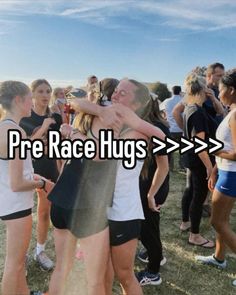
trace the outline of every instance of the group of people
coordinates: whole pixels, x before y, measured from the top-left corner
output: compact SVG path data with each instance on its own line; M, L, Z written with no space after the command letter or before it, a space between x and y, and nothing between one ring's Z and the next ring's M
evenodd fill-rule
M236 174L236 123L235 119L236 101L236 69L225 72L224 66L219 63L214 63L207 68L206 79L193 71L185 80L186 95L173 109L172 114L176 121L179 127L183 129L183 135L189 139L195 136L207 141L210 137L219 140L224 143L224 148L213 155L209 155L205 150L196 155L191 151L185 154L183 158L184 165L187 169L187 182L182 201L182 222L180 226L180 230L185 231L190 230L188 242L193 245L197 245L206 248L215 248L215 254L208 256L196 256L195 260L204 264L216 266L223 269L227 265L225 257L226 245L235 253L235 241L236 235L231 229L229 224L230 216L235 201L236 193L236 184L235 180ZM208 199L208 191L212 191L211 212L211 223L216 231L216 242L210 240L204 237L200 233L200 224L204 202ZM233 281L233 285L236 285L236 281Z
M172 111L179 129L169 130L168 121L163 118L157 98L151 94L145 85L133 79L104 79L99 84L96 76L89 77L88 98L71 98L70 105L76 115L71 125L65 114L65 107L68 103L63 87L53 90L48 81L41 79L34 81L30 88L22 82L8 81L0 83L0 103L5 113L0 122L0 217L7 226L6 258L2 282L2 295L33 294L43 294L39 292L29 290L25 277L26 257L31 237L33 197L37 193L37 242L34 258L43 269L52 271L48 294L53 295L66 294L65 285L75 257L77 239L79 239L84 259L88 295L111 295L114 276L120 283L124 295L143 295L141 286L146 284L159 285L161 281L159 270L166 260L163 255L160 233L160 210L168 195L169 189L169 169L170 157L164 150L152 155L151 137L155 136L161 139L183 131L183 135L190 139L195 136L206 140L210 137L215 137L225 143L224 149L211 156L205 150L196 155L190 152L185 154L181 162L187 170L187 184L182 201L183 220L179 228L184 231L190 229L189 244L213 248L215 243L203 237L199 232L203 204L207 197L208 189L213 190L211 221L217 233L215 254L208 257L199 256L195 259L204 263L225 267L225 244L236 252L236 238L229 225L229 218L236 195L236 112L236 71L225 72L222 64L217 63L208 67L206 79L193 71L185 78L185 95L175 106ZM73 140L82 140L93 139L97 145L97 155L93 160L81 159L58 160L48 159L46 147L44 156L40 159L31 159L30 151L25 160L20 159L18 150L14 160L8 158L8 148L7 135L10 129L17 129L22 134L22 138L41 139L47 148L47 130L60 130L62 138ZM145 161L139 160L133 169L126 169L122 164L122 160L100 160L98 151L99 145L99 131L103 129L112 129L116 139L127 140L135 140L144 139L148 144L148 155ZM50 220L54 227L54 236L56 260L55 264L46 254L45 248ZM144 246L144 251L138 255L140 259L148 263L145 269L135 274L133 270L137 246L139 238ZM174 95L180 95L181 87L174 87ZM53 105L49 105L53 91ZM168 102L163 109L168 109Z

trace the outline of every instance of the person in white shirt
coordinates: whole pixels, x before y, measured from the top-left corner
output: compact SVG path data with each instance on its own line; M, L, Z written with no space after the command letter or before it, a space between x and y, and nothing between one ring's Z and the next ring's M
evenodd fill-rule
M165 112L166 118L169 124L171 136L173 139L179 142L181 137L183 133L183 131L178 125L172 113L174 108L183 98L181 94L181 87L179 86L173 86L172 91L173 94L171 98L165 99L160 105L160 110ZM170 169L173 170L174 168L174 159L175 158L171 157L170 165ZM179 158L179 166L182 170L183 167L180 156Z
M196 260L204 264L216 266L223 269L228 265L225 258L226 250L227 245L235 254L236 250L236 233L231 228L229 223L231 212L235 203L236 195L236 70L234 69L223 76L219 85L219 97L224 106L228 106L231 110L220 124L216 132L216 138L224 143L224 148L216 153L216 165L214 168L208 183L209 189L213 191L212 200L212 210L211 223L216 231L216 246L215 253L210 256L195 256ZM236 280L234 280L232 285L236 286Z
M25 160L20 158L19 148L17 148L14 159L8 157L9 144L8 141L8 132L11 130L17 130L23 139L26 139L26 135L23 129L18 124L23 117L30 116L32 105L32 94L28 86L21 82L15 81L3 81L0 86L0 103L5 113L5 118L0 123L0 202L1 206L0 211L0 218L4 223L6 227L6 254L5 263L1 286L1 295L36 294L43 294L39 292L30 291L27 285L25 274L25 260L31 237L32 227L32 213L34 190L37 189L48 191L52 189L53 183L38 175L34 175L30 151L29 149Z

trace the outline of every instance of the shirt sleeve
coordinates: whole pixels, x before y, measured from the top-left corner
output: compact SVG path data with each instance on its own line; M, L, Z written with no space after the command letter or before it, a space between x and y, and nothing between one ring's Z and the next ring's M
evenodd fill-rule
M26 134L28 137L31 136L35 127L35 125L34 127L30 118L23 118L20 122L20 124L19 124L22 129L26 132Z
M196 111L189 119L189 124L192 135L193 136L195 136L197 133L204 132L208 133L208 128L207 121L206 117L203 112L199 111Z

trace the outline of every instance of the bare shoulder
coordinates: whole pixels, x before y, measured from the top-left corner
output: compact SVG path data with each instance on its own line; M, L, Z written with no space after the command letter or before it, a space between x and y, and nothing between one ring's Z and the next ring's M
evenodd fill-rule
M230 117L229 124L231 128L232 125L235 129L236 123L236 111L234 111Z
M7 122L3 124L0 124L0 129L1 137L6 137L8 133L9 130L16 130L20 132L22 137L22 138L26 138L26 134L24 130L19 126L10 122Z
M25 131L19 126L10 122L7 122L3 124L0 123L0 135L1 133L0 140L0 150L3 146L7 146L8 137L9 131L13 131L18 130L16 131L20 132L22 139L28 138L27 137Z
M124 139L133 139L137 140L142 139L142 140L146 140L149 138L146 135L135 130L130 130L126 132L122 137Z

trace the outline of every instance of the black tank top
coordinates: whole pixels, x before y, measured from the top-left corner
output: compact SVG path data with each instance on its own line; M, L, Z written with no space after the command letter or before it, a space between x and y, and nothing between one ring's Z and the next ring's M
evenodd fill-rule
M57 206L67 209L72 209L91 208L111 206L112 202L115 184L117 168L117 161L113 160L101 161L84 160L76 159L70 159L65 165L61 175L52 191L49 193L48 199Z

